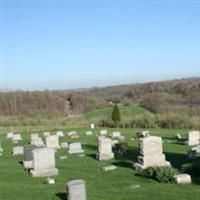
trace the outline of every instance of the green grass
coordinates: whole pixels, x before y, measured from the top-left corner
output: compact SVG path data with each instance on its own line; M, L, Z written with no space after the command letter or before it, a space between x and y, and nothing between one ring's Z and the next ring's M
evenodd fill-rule
M86 128L75 129L81 133L81 138L72 141L81 141L84 145L86 156L82 158L75 155L69 155L67 160L59 160L59 156L63 155L67 155L66 151L62 149L58 150L56 154L56 164L60 174L55 178L56 184L52 185L45 184L45 178L33 178L25 171L20 163L24 156L18 156L14 157L10 154L14 145L7 139L5 134L0 134L0 138L4 151L3 155L0 159L0 200L62 200L66 199L66 183L73 179L84 179L86 182L88 200L172 200L187 200L191 198L194 200L199 200L200 194L200 177L193 180L193 184L189 185L182 185L158 183L158 182L138 176L135 170L133 170L132 165L137 159L138 151L138 145L137 141L130 141L130 138L135 137L136 133L140 129L119 129L126 137L129 143L129 147L128 154L123 157L117 157L113 160L109 161L99 161L94 158L97 150L97 141L95 136L85 136ZM164 149L167 158L175 168L180 169L181 165L188 162L186 154L188 147L178 143L173 139L173 135L178 132L182 134L185 138L187 130L171 130L151 129L152 135L158 135L163 137L164 141ZM24 129L22 130L23 140L19 145L24 145L29 143L29 133ZM119 166L115 171L103 172L102 167L111 164ZM139 184L141 188L135 189L129 189L131 184ZM60 140L70 142L71 140L66 136ZM108 129L110 134L115 129ZM5 132L5 130L1 128L1 133ZM95 133L98 133L99 129L95 129ZM42 126L38 131L43 130ZM66 128L64 131L67 132Z
M84 117L88 120L94 118L110 118L112 114L113 107L109 107L97 109L92 110L84 114ZM147 112L150 112L145 109L137 105L130 105L126 106L121 106L119 107L121 115L125 118L128 117L138 114L143 114Z

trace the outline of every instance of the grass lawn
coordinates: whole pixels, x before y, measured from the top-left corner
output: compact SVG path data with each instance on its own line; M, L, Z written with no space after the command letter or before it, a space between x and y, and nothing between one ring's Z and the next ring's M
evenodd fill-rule
M97 143L95 135L93 136L85 136L86 128L74 129L79 131L81 135L80 139L71 140L66 136L60 139L63 141L79 141L83 143L83 147L86 153L86 156L81 158L76 155L70 155L63 149L58 150L56 154L56 166L59 170L59 175L55 177L56 185L49 185L45 183L46 178L34 178L24 171L23 167L19 162L23 160L23 156L17 156L13 157L11 153L13 145L11 141L6 139L5 130L1 129L0 139L4 151L3 156L0 157L0 200L62 200L67 199L66 194L66 183L73 179L82 179L86 181L87 193L88 200L187 200L191 198L194 200L199 200L200 196L200 177L193 178L193 184L189 185L182 185L158 183L156 181L138 176L136 171L132 167L133 162L137 161L138 149L138 145L137 140L133 142L130 138L135 137L138 129L119 129L126 137L129 143L129 147L128 154L123 157L117 157L113 160L109 161L99 161L94 158L97 151ZM164 141L164 150L167 160L170 161L173 166L179 169L182 164L189 162L186 155L188 148L186 145L180 144L173 140L173 135L176 133L180 133L185 137L188 130L170 130L152 129L151 131L152 135L158 135L163 137ZM28 144L30 139L28 133L24 128L22 134L24 140L18 144L23 145ZM116 165L118 168L112 171L104 172L102 167L110 164ZM133 189L130 186L134 184L139 184L141 188ZM58 158L62 155L68 155L68 159L64 160ZM115 129L108 129L110 133ZM98 128L93 132L98 133ZM37 132L41 133L39 127ZM63 130L66 132L69 130Z

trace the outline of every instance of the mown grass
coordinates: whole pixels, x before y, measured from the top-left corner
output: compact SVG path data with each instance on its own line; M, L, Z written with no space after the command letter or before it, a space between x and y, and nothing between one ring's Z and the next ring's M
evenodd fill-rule
M109 107L97 109L92 110L84 114L84 117L89 120L89 119L96 118L111 118L113 107L111 106ZM134 115L147 113L148 111L147 110L137 105L128 105L126 106L122 105L124 106L119 106L120 112L122 116L126 118L126 117L130 117Z
M24 171L23 167L20 162L23 158L23 156L12 157L11 153L13 145L10 141L6 139L5 130L1 129L0 139L4 150L3 156L0 159L0 200L7 200L62 200L67 199L66 190L66 182L67 182L73 179L84 179L86 182L88 200L172 200L187 200L191 198L194 200L198 200L200 196L200 177L195 177L193 184L189 185L164 184L138 176L136 171L132 167L133 162L137 161L138 149L138 145L137 140L133 142L129 138L136 137L136 133L140 129L119 129L126 137L129 144L128 154L123 157L117 157L113 160L109 161L99 161L94 158L97 150L97 145L96 136L86 136L85 133L87 129L85 128L74 129L79 131L81 135L80 139L72 140L66 136L60 140L63 141L79 141L83 143L83 147L85 150L86 156L81 158L76 155L69 155L62 149L58 150L56 154L56 164L59 171L59 176L55 177L56 185L49 185L45 183L46 178L34 178ZM173 139L173 135L178 132L182 134L185 138L187 130L173 130L151 129L152 134L162 136L164 140L164 150L166 154L167 160L171 161L171 164L178 169L180 169L181 165L188 162L186 154L188 147L180 143ZM22 129L23 141L18 145L24 145L29 143L29 131ZM110 164L116 165L118 167L115 171L103 172L102 167ZM140 188L136 189L132 189L129 187L133 184L139 184ZM63 160L59 159L60 155L68 155L68 160ZM44 128L38 127L37 132L41 132ZM110 134L115 129L108 129ZM95 134L98 133L99 129L95 129ZM70 129L64 129L65 133ZM53 128L52 134L55 130Z

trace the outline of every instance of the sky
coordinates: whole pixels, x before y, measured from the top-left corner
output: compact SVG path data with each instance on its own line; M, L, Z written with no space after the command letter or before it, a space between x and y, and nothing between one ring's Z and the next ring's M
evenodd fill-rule
M1 0L1 16L1 38L0 42L1 50L0 54L1 72L1 88L12 90L23 90L68 89L95 87L153 81L166 80L177 78L195 77L200 76L200 0L196 1L191 0L185 1L156 0L126 1L94 1L66 1L62 0L52 1L42 0L29 1L31 0L17 1Z

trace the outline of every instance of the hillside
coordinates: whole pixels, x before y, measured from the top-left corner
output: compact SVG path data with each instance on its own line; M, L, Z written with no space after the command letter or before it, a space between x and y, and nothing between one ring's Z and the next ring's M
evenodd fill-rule
M87 111L84 115L84 117L89 120L96 118L95 119L99 118L100 119L110 119L111 117L113 107L111 106L109 107L101 108L92 110L88 112ZM134 115L142 114L150 112L149 111L139 106L135 105L130 105L128 106L119 106L120 112L123 117L124 118L128 118Z
M102 124L102 120L111 120L106 116L110 115L112 108L110 105L117 103L124 106L122 110L123 119L129 122L130 127L130 121L137 121L138 113L143 113L144 108L149 111L146 118L154 121L150 126L173 127L178 123L178 127L196 127L200 126L200 78L191 78L189 79L185 79L139 84L124 85L101 88L93 88L89 90L75 91L43 91L27 92L22 91L10 92L2 92L0 96L0 105L1 121L4 120L2 124L6 124L4 118L12 124L10 117L20 120L26 118L32 118L28 121L34 120L34 124L37 124L37 121L41 122L48 119L61 119L61 121L66 118L84 114L82 119L88 121L98 121L98 123ZM138 107L134 105L139 105L139 112L134 108ZM134 115L130 115L126 113L134 113ZM128 107L124 107L127 105L131 105ZM29 124L29 122L25 122L25 124ZM145 117L143 115L143 122ZM135 122L131 124L136 124Z

